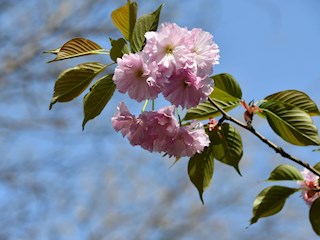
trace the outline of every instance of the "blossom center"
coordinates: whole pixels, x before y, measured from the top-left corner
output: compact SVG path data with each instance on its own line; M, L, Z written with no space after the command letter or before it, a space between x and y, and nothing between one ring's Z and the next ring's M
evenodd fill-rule
M174 47L172 45L168 45L167 47L166 45L165 53L168 55L172 55L173 53Z
M137 79L142 79L143 77L143 75L144 73L142 69L138 69L135 73L135 75Z

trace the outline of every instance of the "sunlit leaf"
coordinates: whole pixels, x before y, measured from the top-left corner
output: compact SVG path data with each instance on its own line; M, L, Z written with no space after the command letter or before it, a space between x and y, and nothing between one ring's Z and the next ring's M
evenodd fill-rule
M267 101L262 103L259 107L263 110L263 114L265 114L270 125L275 132L286 141L292 144L297 145L303 146L312 145L319 145L320 143L317 127L313 123L311 117L304 111L298 108L279 102Z
M212 98L220 100L226 102L233 102L241 100L242 96L242 92L240 86L233 76L229 74L225 73L220 73L222 74L215 75L211 77L214 81L214 89L210 96Z
M211 180L213 176L214 166L214 158L212 149L209 147L205 147L205 148L202 153L198 153L191 157L188 164L188 171L189 177L191 181L195 186L198 190L201 201L204 203L203 198L203 193L205 190L210 184Z
M84 103L84 118L82 126L84 130L84 128L85 124L90 120L94 118L99 115L111 98L116 88L116 87L112 79L113 75L106 75L101 78L94 83L90 89L89 93L85 95L83 105Z
M106 66L100 63L94 62L89 62L91 63L86 63L78 65L76 67L68 69L62 72L59 76L55 83L54 89L54 93L51 101L49 109L51 109L53 105L57 102L65 102L70 101L81 94L89 85L96 75L102 71L103 71Z
M132 33L132 37L130 41L131 46L131 50L134 52L138 52L142 49L145 42L145 33L149 31L156 31L158 27L159 20L160 14L162 8L161 4L160 7L154 12L150 14L147 14L142 16L137 20Z
M242 141L240 134L231 124L223 123L219 131L214 131L210 132L210 138L211 142L210 146L214 153L214 158L222 162L235 168L237 172L241 175L239 168L239 163L241 159L243 154L243 150Z
M266 180L270 181L274 181L291 180L304 180L302 175L299 170L294 167L290 165L285 164L281 164L272 171L268 179Z
M127 1L129 2L125 5L115 10L111 13L111 17L114 24L122 34L128 41L130 41L133 30L133 29L135 25L137 14L137 4L136 2L130 3L130 1Z
M251 224L255 223L261 218L270 216L275 214L281 211L284 205L287 198L292 194L299 190L299 189L294 188L290 188L282 186L273 186L266 188L258 194L258 195L254 201L253 206L253 216L250 221Z
M183 120L191 120L195 119L200 120L205 120L207 119L216 117L221 115L221 112L216 108L208 101L204 101L206 102L201 103L196 107L188 109L186 115ZM239 101L231 102L226 102L215 99L213 99L225 112L229 111L236 107L240 105Z
M313 229L316 234L320 236L320 198L317 198L312 204L309 213L309 219Z
M266 97L265 100L269 100L276 101L290 105L294 107L297 107L306 112L311 116L316 115L320 115L320 113L317 106L313 100L306 94L300 91L294 90L285 90L287 91L282 91L271 95Z
M120 58L124 55L122 54L129 54L130 51L126 41L122 38L118 39L119 40L114 40L110 38L110 40L112 47L110 51L110 56L113 61L115 61L118 59L116 58Z
M87 55L98 54L109 54L109 52L105 50L96 43L90 40L82 38L74 38L65 43L63 46L54 50L50 50L45 52L45 53L49 53L56 54L56 58L48 62L48 63L56 61L68 59Z

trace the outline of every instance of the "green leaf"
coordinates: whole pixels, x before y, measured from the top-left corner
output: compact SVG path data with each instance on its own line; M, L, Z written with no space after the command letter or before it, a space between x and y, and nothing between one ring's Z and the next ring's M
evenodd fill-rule
M320 236L320 198L319 196L312 204L309 213L309 219L313 229L315 233L319 236Z
M304 111L298 108L279 102L267 101L262 103L259 107L263 110L263 114L265 114L267 118L269 124L274 131L282 138L286 141L292 144L297 145L303 146L312 145L319 145L320 143L317 127L313 123L311 117Z
M312 167L314 168L318 171L320 171L320 162L319 162Z
M116 87L112 79L113 75L111 74L112 75L108 75L104 76L95 82L90 89L89 93L85 95L83 105L84 103L84 118L82 126L83 130L84 128L86 123L90 120L94 118L99 115L111 98L116 88Z
M59 76L55 83L54 92L49 108L50 110L55 102L67 102L72 100L79 95L86 89L97 74L104 70L106 66L100 63L94 62L89 62L91 63L86 63L78 65L76 67L68 69L62 72Z
M266 180L270 181L274 181L291 180L304 180L303 176L302 175L299 170L294 167L290 165L285 164L281 164L272 171L269 178Z
M114 24L122 34L129 42L135 25L137 14L137 4L136 2L130 3L130 1L127 1L129 2L125 5L115 10L111 13L111 17Z
M282 186L272 186L267 188L266 188L258 194L258 195L254 201L253 206L253 216L250 221L250 224L256 223L260 218L267 217L275 214L279 212L280 212L284 205L287 198L291 195L299 190L299 189L294 188L290 188Z
M200 120L207 120L207 119L216 117L221 115L221 112L216 108L208 101L205 101L205 102L198 104L196 107L188 109L186 115L183 120L191 120L195 119ZM236 107L240 105L239 101L231 102L232 101L226 102L215 99L213 99L225 112L229 111Z
M271 101L276 101L290 105L294 107L297 107L306 112L310 115L312 116L316 115L320 115L320 113L317 106L314 101L310 99L310 97L306 94L300 91L294 90L285 90L287 91L282 91L271 95L266 97L265 100Z
M242 96L242 92L240 86L233 76L229 74L225 73L220 73L222 74L215 75L211 77L214 81L214 89L210 96L212 98L214 98L225 102L229 102L229 101L233 102L241 100Z
M210 184L211 180L213 176L214 166L214 158L212 149L209 147L205 147L202 153L198 153L191 157L188 164L188 171L189 177L191 181L195 186L198 190L200 198L203 204L204 204L203 197L203 193L205 190Z
M110 38L110 40L112 47L110 51L110 56L112 60L116 62L117 60L117 58L121 58L123 55L124 54L129 54L130 52L126 41L124 40L126 39L121 38L117 40L114 40Z
M152 13L151 14L147 14L142 16L137 20L133 30L132 37L130 41L131 46L131 50L134 52L139 52L143 48L145 41L145 33L151 31L156 31L158 27L159 19L161 10L163 5L160 5L158 9Z
M237 172L241 175L239 168L239 163L243 155L243 151L242 140L239 132L231 124L223 123L219 131L214 131L210 132L210 138L211 142L210 146L214 153L214 157L221 162L231 166L235 168Z
M48 61L48 63L56 61L68 59L87 55L98 54L109 54L109 52L105 50L96 43L90 40L82 38L74 38L65 43L63 46L54 50L50 50L45 52L46 53L50 53L55 54L57 55L55 59Z
M242 97L242 92L240 87L236 80L229 74L225 73L215 75L211 77L214 81L214 91L208 96L212 99L225 111L227 112L240 105L240 100ZM208 101L199 104L196 107L188 109L186 115L183 120L191 120L195 119L200 120L205 120L221 115L221 112L216 108Z

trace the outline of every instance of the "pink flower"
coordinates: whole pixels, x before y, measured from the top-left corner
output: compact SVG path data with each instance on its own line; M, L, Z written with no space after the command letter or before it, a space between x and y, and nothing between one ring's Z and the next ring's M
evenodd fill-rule
M161 73L160 81L171 75L175 70L185 66L187 61L193 62L193 53L192 55L188 36L188 29L179 27L177 24L171 23L163 23L160 27L158 32L148 32L145 34L146 40L146 44L143 50L144 54L145 53L149 56L151 61L154 61L158 64L159 70Z
M204 78L197 76L193 69L187 68L183 69L179 69L174 72L163 85L163 94L166 99L176 106L181 106L184 108L188 108L197 106L201 102L205 101L210 93L212 92L213 88L213 83L214 83L212 79L208 77L204 77Z
M127 137L131 145L135 146L138 145L147 150L151 152L155 151L160 152L164 151L170 143L177 132L180 125L174 115L174 107L165 107L157 111L147 111L140 114L138 118L137 118L130 113L124 103L120 103L118 109L118 110L112 119L112 125L116 131L121 131L122 135Z
M302 196L303 198L309 206L320 196L319 191L319 176L317 176L313 173L307 169L305 169L300 173L302 173L304 180L305 181L298 181L298 183L302 189Z
M130 113L124 103L119 103L118 110L112 119L112 124L115 130L120 132L127 137L131 145L135 146L138 145L151 152L163 152L175 157L191 156L202 151L210 143L209 138L200 122L194 121L188 126L179 127L179 123L174 115L174 107L172 106L163 108L157 111L147 111L140 114L138 118L137 118Z
M180 127L175 137L172 142L168 147L165 152L172 156L181 157L188 156L190 157L197 153L199 153L203 151L204 147L208 146L210 142L208 135L206 134L202 124L200 122L194 121L188 126L184 126Z
M174 115L174 106L169 106L171 107L166 107L162 108L156 112L152 111L144 112L139 115L139 119L143 122L144 126L144 137L139 144L145 149L151 151L162 152L166 150L168 143L170 146L170 143L177 132L179 127L179 123Z
M122 135L125 136L128 134L130 134L130 130L131 126L136 125L137 120L136 120L135 116L130 113L126 105L122 102L121 102L117 108L118 111L115 114L112 118L112 125L114 129L118 132L119 131L121 131Z
M122 93L128 92L129 96L139 102L143 100L150 99L155 99L158 95L161 90L156 83L156 79L158 74L158 68L156 63L148 61L148 57L144 54L140 52L141 53L129 54L124 54L122 58L117 59L118 66L116 68L114 73L113 80L116 85L117 89Z
M198 75L204 76L212 73L213 65L218 64L220 56L219 55L219 50L218 45L213 42L213 36L208 32L202 31L204 30L197 28L195 28L190 31L190 37L192 40L191 50L194 54L195 61L198 68Z

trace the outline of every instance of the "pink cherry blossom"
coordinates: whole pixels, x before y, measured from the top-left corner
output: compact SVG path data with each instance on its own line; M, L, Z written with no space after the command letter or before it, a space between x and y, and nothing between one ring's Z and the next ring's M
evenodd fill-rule
M156 83L156 79L158 74L158 68L156 63L148 61L148 57L144 54L140 52L141 53L129 54L124 54L122 58L117 59L118 66L116 68L114 73L113 80L116 85L117 89L122 93L128 92L128 95L139 102L143 100L150 99L155 99L158 95L161 90Z
M135 116L130 113L126 105L122 102L121 102L117 108L117 112L115 114L112 118L112 125L114 129L118 132L119 131L121 132L123 136L125 136L130 133L130 130L131 126L136 125L137 120L136 120Z
M152 151L159 152L163 152L166 150L167 146L172 140L178 130L179 124L174 114L174 106L169 106L171 107L166 107L162 108L156 112L154 111L150 111L144 112L139 115L139 119L143 122L144 126L144 139L141 140L140 145L145 149Z
M174 72L163 85L163 94L166 99L176 106L181 106L184 108L188 108L197 106L201 102L205 101L210 93L212 92L213 88L213 81L211 78L207 77L202 78L196 75L196 74L193 70L189 68L181 69Z
M209 138L200 122L194 121L188 126L184 126L180 127L178 121L174 115L174 108L173 106L161 108L159 111L147 111L140 114L137 118L130 113L124 103L119 103L118 110L112 119L112 124L115 130L120 132L127 137L131 145L135 146L138 145L151 152L166 153L171 156L181 157L186 156L191 156L202 151L204 147L210 144Z
M213 36L208 32L202 31L204 30L197 28L195 28L190 31L190 38L192 39L192 43L190 47L192 52L194 53L195 62L198 68L198 75L203 76L207 75L212 73L213 65L218 64L220 56L219 55L219 50L218 45L213 42Z
M148 32L145 34L146 40L146 44L143 50L144 54L145 53L149 56L151 61L155 61L158 65L161 75L160 80L167 77L171 75L175 70L185 66L185 65L189 60L191 65L193 61L193 55L191 51L190 45L188 37L188 29L179 27L176 23L163 23L160 27L158 32Z
M203 151L204 147L208 146L210 142L209 138L204 129L202 124L200 122L194 121L188 126L184 126L180 127L177 133L177 134L170 145L166 150L167 153L172 156L179 157L189 156L190 157L197 153L199 153Z
M298 183L302 189L302 196L303 198L309 206L319 197L320 197L319 190L319 176L317 176L313 173L307 169L305 169L300 173L302 173L304 180L305 181L298 181Z
M122 135L127 137L131 145L135 146L138 145L147 150L151 152L155 151L158 152L162 152L166 150L168 145L176 134L180 125L174 115L174 106L166 107L162 108L156 112L157 111L146 111L140 114L137 118L130 113L124 103L119 103L118 110L112 119L112 125L116 131L121 131Z

